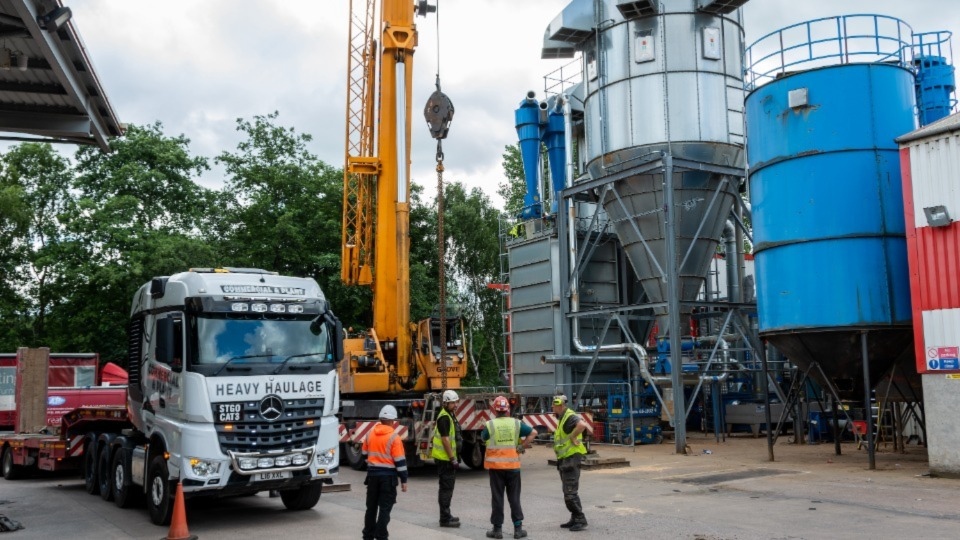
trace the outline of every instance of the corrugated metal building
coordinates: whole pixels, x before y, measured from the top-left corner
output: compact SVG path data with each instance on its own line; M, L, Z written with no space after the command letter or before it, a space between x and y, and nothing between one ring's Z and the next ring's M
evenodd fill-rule
M960 133L960 113L956 113L899 138L909 264L917 372L922 376L927 428L929 460L932 473L960 477L960 422L956 419L960 406L960 279Z

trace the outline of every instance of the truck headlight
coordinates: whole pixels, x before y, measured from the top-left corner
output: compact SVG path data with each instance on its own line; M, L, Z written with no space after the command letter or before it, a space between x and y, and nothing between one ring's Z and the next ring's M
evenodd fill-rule
M260 468L269 468L274 467L275 463L274 458L259 458L256 465Z
M242 457L238 459L239 466L243 470L251 470L257 468L257 459L250 457Z
M287 455L283 456L279 456L275 458L275 465L278 467L288 467L291 463L291 456Z
M307 455L301 454L294 454L292 457L292 461L293 465L298 466L307 464L309 459Z
M322 465L329 465L333 463L336 457L336 446L328 449L323 450L317 453L316 458L317 464Z
M220 467L220 463L218 462L195 458L188 458L191 470L196 477L206 477L218 474Z

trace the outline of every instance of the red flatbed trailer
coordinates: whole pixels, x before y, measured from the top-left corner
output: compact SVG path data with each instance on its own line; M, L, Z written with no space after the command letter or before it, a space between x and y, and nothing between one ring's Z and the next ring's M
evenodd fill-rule
M5 479L13 480L23 476L33 469L49 471L82 470L84 451L90 440L89 433L119 433L124 429L132 428L125 406L94 406L74 409L62 416L60 435L0 433L0 449L2 453L0 460L0 468Z

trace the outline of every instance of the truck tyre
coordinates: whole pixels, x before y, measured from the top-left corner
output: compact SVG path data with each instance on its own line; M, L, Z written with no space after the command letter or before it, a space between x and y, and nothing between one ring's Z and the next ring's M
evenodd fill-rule
M83 473L85 489L89 494L94 495L99 494L99 485L97 473L97 459L98 455L97 448L96 435L88 436L88 442L84 445L83 464Z
M111 501L113 498L111 473L112 455L112 448L107 444L103 444L100 449L97 460L97 480L99 488L100 497L105 501Z
M113 492L113 499L116 506L120 508L127 508L135 505L140 501L142 493L140 487L134 484L130 472L130 462L128 458L129 453L128 449L120 448L114 454L111 467L111 488Z
M14 464L13 457L13 452L11 448L7 447L3 449L2 462L2 473L5 480L16 480L22 478L25 474L24 467L19 465Z
M147 506L152 524L163 526L169 525L171 519L173 507L172 484L170 480L166 461L162 455L158 455L151 461L148 474Z
M484 448L483 443L477 442L475 443L464 443L460 457L461 461L473 470L483 470L484 452Z
M366 469L366 460L362 453L361 443L344 443L344 454L346 457L348 463L352 469L360 471Z
M318 502L321 496L322 490L322 482L314 482L304 485L297 489L287 490L280 490L280 496L284 505L288 510L295 511L307 510L313 508Z

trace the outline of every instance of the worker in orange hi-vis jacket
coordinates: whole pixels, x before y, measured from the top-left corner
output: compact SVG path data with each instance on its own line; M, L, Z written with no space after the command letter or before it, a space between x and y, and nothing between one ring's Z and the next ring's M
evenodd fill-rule
M362 446L362 451L367 463L367 476L364 483L367 487L366 508L362 538L366 540L386 540L389 535L387 529L392 508L396 502L397 494L396 488L399 483L403 492L407 492L408 472L403 445L401 438L395 429L398 415L396 408L391 405L384 405L379 414L380 422L364 440Z
M522 528L523 514L520 502L521 487L520 468L520 453L522 448L530 448L537 433L532 427L518 419L510 417L510 404L504 396L496 396L491 407L498 417L487 422L480 436L486 443L484 466L489 471L492 499L491 530L486 533L487 538L503 539L502 526L504 519L504 494L505 490L509 502L514 529L514 539L527 537L527 532Z

